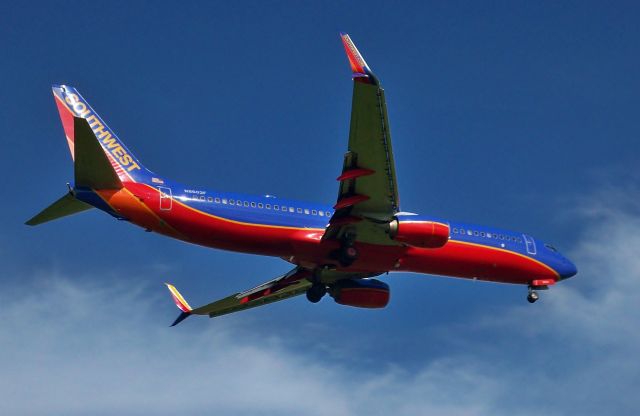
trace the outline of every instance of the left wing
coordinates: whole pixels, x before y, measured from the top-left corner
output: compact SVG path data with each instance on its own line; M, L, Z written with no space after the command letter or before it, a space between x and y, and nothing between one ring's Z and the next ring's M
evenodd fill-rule
M246 291L237 293L203 306L196 308L192 308L173 285L166 283L176 305L182 312L171 326L175 326L192 314L201 315L207 315L210 317L215 317L263 305L293 297L304 293L311 287L312 283L307 278L311 276L311 271L297 267L288 273L284 275Z

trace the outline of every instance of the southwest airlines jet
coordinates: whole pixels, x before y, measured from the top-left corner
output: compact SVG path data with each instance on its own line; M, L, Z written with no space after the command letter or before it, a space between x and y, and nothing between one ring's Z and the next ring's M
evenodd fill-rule
M353 75L353 98L348 147L338 180L338 195L334 204L317 204L273 197L214 191L178 183L148 170L113 132L75 88L64 85L53 85L54 97L74 163L74 181L67 194L26 223L35 225L97 207L119 220L128 221L145 229L188 242L214 248L282 258L294 266L289 272L256 287L193 309L172 284L166 284L181 313L173 325L193 314L215 317L304 294L310 302L317 303L328 293L338 304L367 308L383 308L389 303L390 286L374 277L393 271L412 272L524 285L528 287L528 301L532 303L538 299L537 291L577 274L576 266L553 247L527 234L479 225L457 222L401 211L384 90L348 35L342 34L342 39Z

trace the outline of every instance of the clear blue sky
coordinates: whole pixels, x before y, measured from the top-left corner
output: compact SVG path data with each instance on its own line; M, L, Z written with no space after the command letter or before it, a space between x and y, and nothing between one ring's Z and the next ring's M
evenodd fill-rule
M2 292L0 414L186 414L251 412L262 415L449 414L635 414L640 405L638 286L640 278L640 197L638 168L640 127L640 9L636 2L452 2L373 2L346 4L326 2L101 2L31 2L26 6L5 4L0 11L0 44L4 105L0 114L3 196L0 248ZM338 33L348 31L386 89L403 210L520 230L554 243L576 261L580 275L546 292L535 306L525 304L526 288L405 274L390 275L392 302L385 311L347 309L327 299L315 306L301 298L214 320L192 318L175 328L166 328L177 313L161 282L173 281L192 304L200 304L265 281L289 270L282 260L215 251L148 234L95 211L32 229L22 222L64 193L73 169L49 85L59 82L75 86L148 168L176 180L222 190L274 195L332 203L347 141L352 82Z

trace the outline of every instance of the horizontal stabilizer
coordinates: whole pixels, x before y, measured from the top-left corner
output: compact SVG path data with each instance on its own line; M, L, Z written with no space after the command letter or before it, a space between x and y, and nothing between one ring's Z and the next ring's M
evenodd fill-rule
M78 213L93 208L92 206L77 199L69 192L29 220L25 224L33 226Z

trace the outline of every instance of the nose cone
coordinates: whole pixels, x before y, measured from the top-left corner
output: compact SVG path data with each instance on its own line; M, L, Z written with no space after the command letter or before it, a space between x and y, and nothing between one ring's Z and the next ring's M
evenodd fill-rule
M577 274L577 268L574 263L567 259L563 257L559 263L559 266L557 267L557 271L559 274L561 279L566 279L571 277Z

